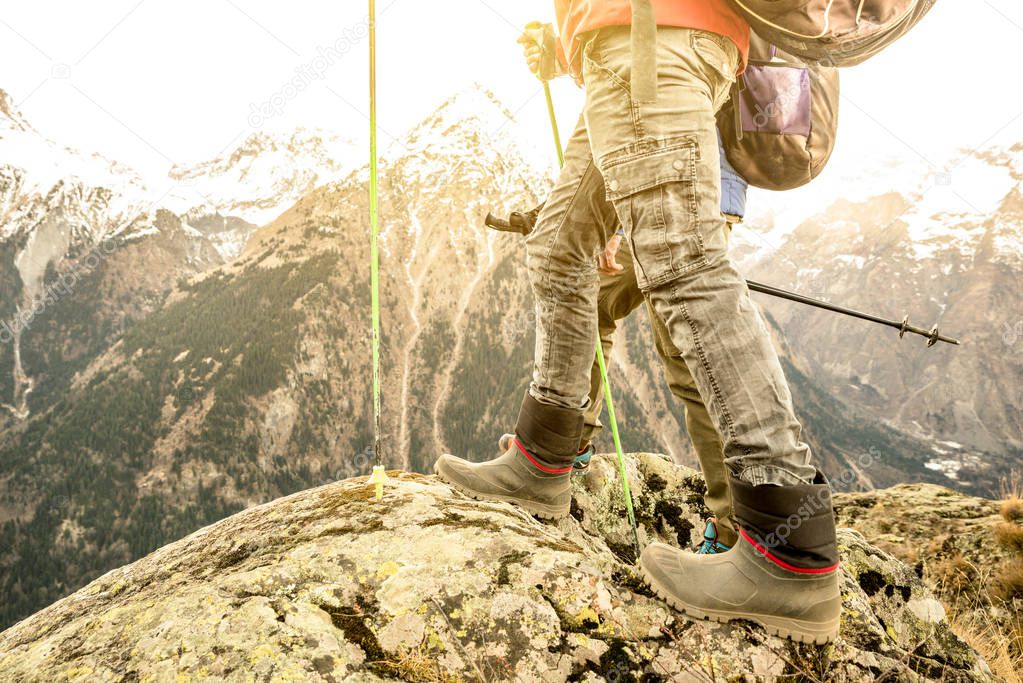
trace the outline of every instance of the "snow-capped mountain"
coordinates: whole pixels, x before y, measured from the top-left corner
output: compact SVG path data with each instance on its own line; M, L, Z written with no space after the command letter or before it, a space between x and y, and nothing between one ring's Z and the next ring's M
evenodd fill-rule
M454 159L456 164L464 164L475 155L489 155L484 161L506 164L513 161L520 168L534 175L541 174L546 177L552 169L553 161L549 145L538 145L516 121L512 112L489 91L477 83L460 91L440 104L436 111L421 122L402 139L392 143L382 155L381 168L401 162L405 173L433 176L442 181L444 169L437 166Z
M359 153L352 141L322 130L300 128L285 133L260 131L250 134L239 144L223 155L196 164L173 166L167 175L176 184L162 203L185 217L188 223L199 229L213 240L226 260L236 257L255 228L270 222L315 187L343 178L359 165L364 155Z
M935 169L929 162L918 157L893 154L866 167L858 161L840 158L847 150L839 149L823 173L807 185L789 191L773 191L756 188L749 188L744 222L732 233L730 249L733 258L741 268L749 269L765 258L776 255L784 259L785 253L778 250L798 227L826 211L838 201L855 202L868 202L874 198L892 192L897 192L909 195L917 190L923 180L933 176Z
M1023 176L1023 142L1010 147L999 147L966 153L926 179L925 183L908 197L912 207L900 220L905 222L913 256L922 263L937 258L945 264L944 271L977 267L979 257L1019 270L1023 264L1023 232L1017 216L1011 215L1018 207ZM990 250L979 251L989 242ZM951 263L957 258L962 260L956 264Z
M7 240L32 228L40 212L64 207L80 219L70 222L71 237L85 243L101 240L124 231L138 217L152 208L145 185L134 171L97 153L88 154L58 144L38 132L14 106L7 94L0 89L0 216L4 217L0 231L0 239Z
M20 420L31 414L31 393L46 385L51 370L41 356L84 353L84 348L100 348L111 341L119 326L152 306L160 292L181 275L197 273L221 262L212 245L200 234L163 215L139 176L132 170L97 153L85 153L54 142L35 129L15 107L7 94L0 90L0 279L6 284L0 306L3 344L0 348L0 402L5 414ZM52 317L56 310L71 305L97 313L98 319L89 320L89 330L76 335L78 346L69 339L53 339L54 347L29 349L26 336L38 344L64 324ZM146 269L121 281L109 278L129 262Z
M928 349L917 339L898 340L897 332L797 306L772 302L769 306L796 349L810 359L819 377L837 394L904 429L935 441L932 467L955 477L983 451L1006 456L1023 450L1023 364L1019 354L1023 338L1023 144L965 152L940 168L918 176L911 187L882 193L857 201L838 201L806 221L762 254L750 271L754 278L896 319L908 313L918 327L938 323L945 334L962 338L962 347L941 345Z
M315 187L346 176L355 163L351 143L333 134L302 129L286 133L253 133L225 155L195 165L173 167L168 174L174 188L168 193L166 177L147 184L134 170L99 153L87 153L56 143L32 126L4 92L0 90L0 281L8 282L0 306L0 409L0 425L7 419L21 420L49 403L46 395L59 396L63 383L121 333L157 307L179 277L198 274L236 257L258 226L270 221ZM74 335L58 311L63 307L91 313L87 324Z

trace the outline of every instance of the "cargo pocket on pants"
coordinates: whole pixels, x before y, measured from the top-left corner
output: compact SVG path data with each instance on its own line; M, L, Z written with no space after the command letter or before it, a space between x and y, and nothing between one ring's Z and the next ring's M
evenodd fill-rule
M696 169L700 151L695 138L685 136L665 140L636 143L602 158L601 163L608 199L614 203L630 243L639 287L646 290L659 286L706 264L705 247L699 228L696 188Z
M730 39L707 31L693 30L690 34L690 43L693 50L702 60L713 105L713 109L716 113L726 102L730 94L731 87L735 81L740 58L737 47Z

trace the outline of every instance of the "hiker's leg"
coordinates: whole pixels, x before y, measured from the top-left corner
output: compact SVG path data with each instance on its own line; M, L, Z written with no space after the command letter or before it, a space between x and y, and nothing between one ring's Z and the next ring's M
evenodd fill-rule
M552 214L539 217L549 222L543 227L548 229L560 222L559 215L566 217L573 223L572 228L577 231L598 231L602 245L620 226L614 207L607 201L603 179L592 163L582 117L570 142L566 158L566 167L572 166L572 177L578 176L574 192L568 200L552 208ZM627 263L624 271L618 277L598 273L597 316L598 332L605 358L610 356L617 322L638 306L642 299L635 294L635 279L631 263ZM592 362L587 407L584 412L584 424L580 442L580 451L590 443L592 439L602 428L599 418L602 409L603 385L595 352L595 344L591 344L592 350ZM554 195L544 204L545 211ZM536 259L532 262L543 264L543 259ZM631 289L626 285L630 279L633 285ZM541 227L538 219L537 230Z
M571 499L570 473L578 450L583 423L583 411L588 407L589 369L594 357L596 334L596 302L598 287L595 257L606 241L602 221L594 218L604 212L613 225L613 213L599 191L603 181L592 162L586 130L581 120L567 147L563 169L527 241L527 263L537 311L537 335L533 381L524 398L515 429L516 438L505 453L489 462L475 463L443 454L435 465L435 472L443 479L473 497L513 502L539 516L557 518L568 515Z
M555 468L571 465L578 448L581 430L574 431L575 441L569 449L561 438L568 435L565 429L554 426L553 414L581 416L589 408L590 375L597 336L597 299L599 288L596 258L614 224L614 214L601 191L602 179L592 160L586 128L581 120L567 147L564 166L554 189L546 202L533 231L526 240L527 262L537 314L537 323L533 378L516 429L519 440L547 466Z
M734 44L720 36L696 30L658 27L657 101L634 103L630 94L631 54L628 28L600 30L584 49L584 67L587 95L585 115L593 152L633 249L639 283L685 360L722 437L736 517L740 524L740 542L727 553L697 556L657 542L646 548L640 560L644 575L658 594L694 616L721 619L753 619L782 636L822 643L837 637L841 600L838 589L837 548L829 486L810 464L810 450L801 440L786 381L766 328L754 310L745 283L728 259L720 201L720 175L714 113L728 93L739 58Z
M718 540L728 546L734 545L737 535L728 486L728 479L721 440L682 355L674 346L664 325L648 303L647 307L657 351L662 361L666 380L673 395L683 402L687 431L692 441L707 485L706 504L718 520ZM619 252L619 264L625 269L616 276L601 275L601 287L598 299L598 319L605 358L610 358L613 334L618 320L622 320L644 302L644 297L637 284L633 258L627 244L623 243ZM591 372L591 404L583 434L583 442L587 443L600 428L599 416L603 398L603 385L596 360Z
M716 517L717 540L726 546L732 547L738 538L728 481L728 472L724 458L723 444L684 358L672 342L664 324L648 302L647 308L654 335L655 343L671 393L683 402L687 432L693 444L707 488L704 498L706 505Z
M628 90L629 28L602 29L586 47L584 74L587 84L585 115L594 154L601 168L609 195L627 232L636 263L637 278L691 371L723 438L726 459L732 472L753 484L802 484L814 480L809 449L800 437L801 428L793 413L788 386L768 333L751 304L745 283L728 258L724 221L720 212L720 172L714 112L729 91L738 52L728 39L701 31L662 27L658 31L659 72L657 102L635 105Z
M625 318L644 302L644 298L636 283L635 271L631 254L623 243L619 252L618 263L624 269L616 275L600 274L600 286L597 306L598 326L604 358L609 364L613 345L613 335L617 328L617 322ZM602 428L599 418L603 406L604 390L598 361L595 356L590 374L589 407L583 416L585 421L581 442L582 446L588 445ZM613 229L617 229L617 219L615 218ZM601 194L603 197L603 183L601 179Z
M706 485L705 503L716 519L714 534L717 542L731 548L738 539L738 529L728 482L728 470L724 460L723 444L713 420L680 351L675 347L663 322L655 312L648 300L647 309L657 349L671 393L683 402L687 431L694 447ZM740 191L735 191L731 202L722 201L722 213L726 215L726 238L730 236L733 224L741 221L742 208L735 199L745 197L745 186ZM743 182L732 171L731 179L733 183ZM731 214L725 214L726 204L731 210ZM722 182L726 178L723 169Z

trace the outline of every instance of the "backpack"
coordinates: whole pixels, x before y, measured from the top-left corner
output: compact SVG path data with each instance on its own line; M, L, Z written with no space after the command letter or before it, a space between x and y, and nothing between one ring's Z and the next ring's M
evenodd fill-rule
M771 190L787 190L806 184L821 172L833 151L836 136L839 99L839 82L837 68L804 62L779 50L753 33L747 70L737 79L730 98L717 115L723 150L728 162L750 185Z
M805 60L840 67L856 65L877 53L909 31L930 9L937 0L731 0L732 4L747 20L756 33L788 52Z

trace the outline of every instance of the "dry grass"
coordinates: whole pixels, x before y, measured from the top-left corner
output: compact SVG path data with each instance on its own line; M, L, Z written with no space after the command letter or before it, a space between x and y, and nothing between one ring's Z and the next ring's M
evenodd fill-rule
M1010 683L1023 683L1023 613L1019 609L1018 599L1023 596L1023 478L1018 472L1002 483L1002 503L999 511L1004 521L995 525L992 531L994 541L1013 557L994 570L975 574L976 586L980 588L979 603L973 603L967 598L954 600L948 610L950 623L957 634L984 656L995 675ZM957 581L960 588L967 588L961 580L964 569L957 564L951 563L945 568L949 582ZM1009 611L1008 622L988 618L991 607Z
M954 632L984 657L996 677L1009 683L1023 683L1023 615L1020 611L1018 599L1023 596L1023 479L1018 474L1003 482L1001 511L1002 520L991 529L993 541L1011 556L1010 560L1001 562L996 566L976 565L961 554L941 559L931 565L931 577L946 606L949 622ZM1009 614L1007 618L992 618L992 609Z
M999 569L996 575L992 586L995 596L1006 601L1018 598L1023 597L1023 559L1015 559Z
M1004 548L1012 553L1023 554L1023 525L1016 522L1003 522L996 524L993 531L996 542Z
M1008 522L1023 522L1023 476L1019 472L1015 472L1011 475L1002 481L1000 488L1001 497L1003 500L1001 507L1001 516Z
M901 556L904 562L910 566L914 566L921 561L921 549L915 545L907 548L903 548L901 552ZM905 546L905 542L901 545Z
M949 565L945 579L960 586L960 590L953 592L944 592L948 585L941 587L948 619L951 628L961 639L982 655L996 677L1007 683L1023 683L1020 674L1023 669L1023 626L1018 619L1008 628L989 617L988 611L999 599L995 597L997 580L989 570L979 570L963 558L955 558ZM968 573L975 583L964 593L963 578Z
M976 593L977 589L980 584L980 571L977 566L961 553L957 553L947 558L937 559L932 566L932 580L936 582L939 594L955 598L954 602L958 603L963 597Z
M1005 521L1011 523L1018 523L1023 522L1023 498L1013 494L1005 499L1001 506L1000 512Z
M989 620L982 620L973 614L961 615L950 612L948 617L951 628L961 639L982 655L997 678L1008 683L1023 683L1019 673L1023 670L1023 653L1021 653L1019 639L1023 637L1023 625L1017 624L1014 634L1006 634L993 625Z
M424 644L418 648L406 650L400 653L397 659L377 662L377 665L387 670L402 680L414 683L463 683L461 677L442 670L436 660L426 648Z

